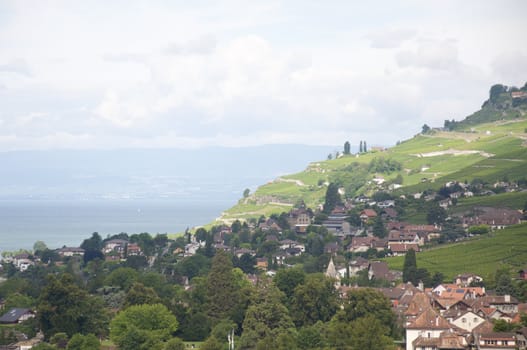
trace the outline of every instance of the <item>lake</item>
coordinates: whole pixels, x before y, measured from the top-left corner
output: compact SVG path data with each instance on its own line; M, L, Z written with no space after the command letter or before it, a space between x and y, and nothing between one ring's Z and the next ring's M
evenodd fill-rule
M214 199L186 200L166 199L127 199L57 200L0 200L0 251L11 251L19 249L32 249L34 243L38 240L44 241L49 248L58 248L64 246L78 246L94 232L98 232L104 238L109 235L125 232L129 234L147 232L152 234L161 233L174 233L183 232L186 228L209 223L220 215L222 211L235 204L235 200L231 198L226 200Z

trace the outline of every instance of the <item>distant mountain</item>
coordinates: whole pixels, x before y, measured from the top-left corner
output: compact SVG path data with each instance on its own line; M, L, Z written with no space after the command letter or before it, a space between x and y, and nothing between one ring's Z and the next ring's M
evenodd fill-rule
M169 197L190 198L194 197L213 198L229 196L235 201L247 186L253 190L258 184L271 180L280 175L297 171L303 168L308 162L325 157L334 148L326 146L285 145L267 145L255 147L235 148L220 147L200 149L150 149L17 151L0 153L0 199L12 198L129 198Z
M230 221L237 218L244 218L281 212L288 209L295 203L302 199L309 207L315 208L323 203L328 183L336 182L348 198L362 194L371 195L378 191L387 191L399 195L438 189L449 181L469 182L475 179L492 184L498 181L515 181L527 178L527 85L519 89L496 85L491 88L490 96L481 109L460 122L450 121L445 122L445 127L431 128L425 133L421 133L388 149L373 149L359 154L343 155L336 159L310 163L304 171L281 177L259 187L257 191L250 197L240 200L238 204L224 213L223 220ZM509 201L515 206L525 200L517 200ZM524 192L517 195L527 197Z

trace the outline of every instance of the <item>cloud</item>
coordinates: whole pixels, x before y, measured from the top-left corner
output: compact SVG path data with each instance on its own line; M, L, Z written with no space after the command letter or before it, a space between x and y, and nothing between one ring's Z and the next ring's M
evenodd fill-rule
M146 63L148 57L146 54L134 53L109 53L102 56L105 61L112 62L120 63L124 62L141 63Z
M193 39L183 43L173 43L162 50L163 53L167 55L206 55L210 54L215 50L217 43L216 38L212 35L204 35L195 39Z
M386 29L381 31L377 31L369 33L366 37L371 43L371 47L376 48L384 49L391 48L398 48L405 42L415 37L418 32L414 29L395 28L391 29Z
M31 77L32 75L30 68L28 64L24 59L20 58L16 58L4 64L0 64L0 72L5 72L19 74L27 77Z
M397 53L396 57L396 61L399 66L405 68L407 67L422 68L434 70L452 70L459 66L458 53L457 44L455 40L449 39L440 40L434 39L420 39L417 43L417 48L410 50L402 50Z
M3 147L50 147L56 137L56 148L69 146L76 135L81 135L74 147L165 147L187 145L245 145L292 142L314 144L340 144L346 139L388 144L413 135L425 123L435 125L453 117L458 119L474 111L487 96L489 86L494 83L517 84L525 67L527 53L520 43L526 26L522 13L512 2L507 6L489 4L475 13L472 5L444 2L439 5L410 2L405 8L382 1L375 7L349 2L338 7L277 1L240 6L240 1L182 3L132 2L126 7L95 1L81 8L69 3L51 4L45 1L30 5L14 2L10 19L0 26L0 64L0 86Z
M497 56L492 63L492 68L494 73L498 78L500 82L506 82L505 85L515 85L519 87L523 86L527 81L527 53L522 53L517 51L515 52L508 52ZM524 74L519 74L520 71Z

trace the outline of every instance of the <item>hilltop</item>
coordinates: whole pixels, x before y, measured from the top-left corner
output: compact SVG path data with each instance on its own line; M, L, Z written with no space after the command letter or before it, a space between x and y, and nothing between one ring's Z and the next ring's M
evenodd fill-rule
M496 183L500 181L518 181L526 178L527 160L527 84L520 89L497 84L491 87L488 100L483 103L481 109L459 122L446 120L443 127L430 127L424 125L421 132L391 148L373 148L357 154L340 154L330 159L309 164L304 171L280 177L259 187L254 193L240 200L238 204L223 213L219 220L226 222L286 211L302 200L310 208L319 208L323 201L329 183L337 183L342 197L350 199L362 195L370 196L379 191L389 192L395 195L410 195L438 189L446 183L454 181L469 183L475 180L488 183ZM525 200L525 193L521 192L510 196L504 205L518 210ZM461 208L466 201L475 206L480 201L489 201L487 197L462 199L458 202ZM409 219L422 220L419 216L413 217L409 214Z

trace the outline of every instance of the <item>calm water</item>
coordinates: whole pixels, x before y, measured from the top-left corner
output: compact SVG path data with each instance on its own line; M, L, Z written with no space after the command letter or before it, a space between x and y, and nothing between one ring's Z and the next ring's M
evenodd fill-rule
M147 232L152 234L161 233L175 233L184 231L187 227L191 227L208 223L220 215L223 210L227 209L234 204L234 200L199 200L151 199L144 200L135 199L127 200L0 200L0 251L12 251L22 248L31 250L36 240L43 240L50 249L65 246L77 246L85 239L90 237L93 232L98 232L104 238L110 234L125 232L129 234Z

